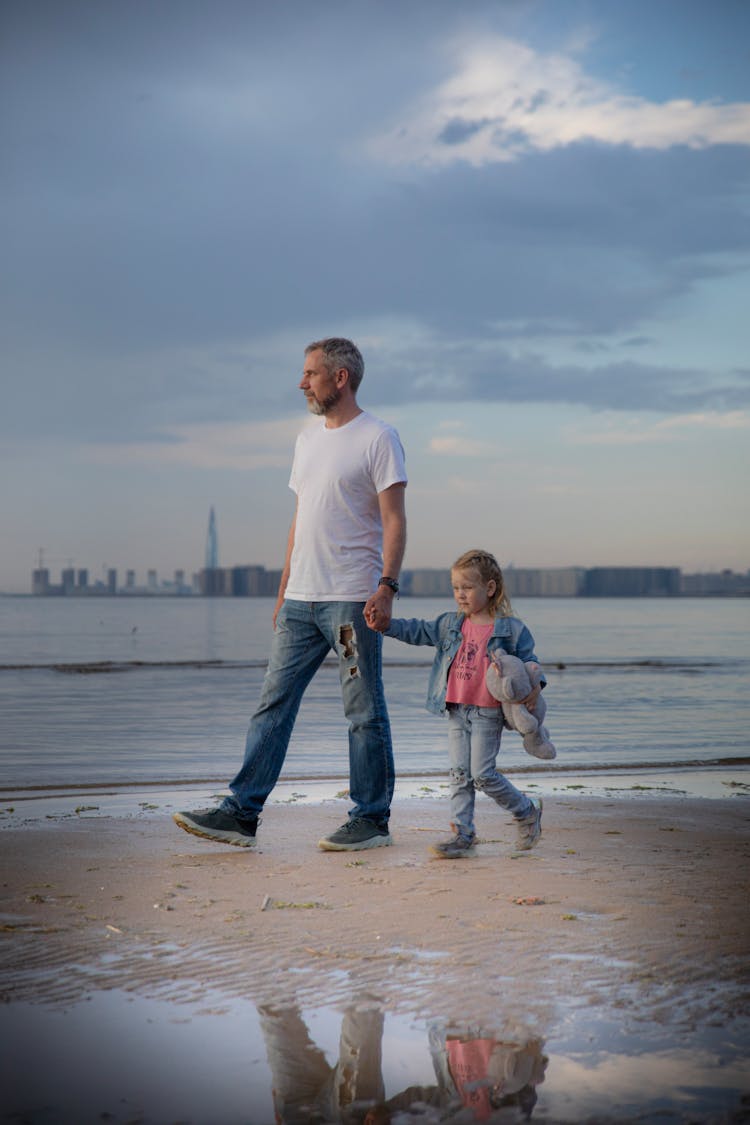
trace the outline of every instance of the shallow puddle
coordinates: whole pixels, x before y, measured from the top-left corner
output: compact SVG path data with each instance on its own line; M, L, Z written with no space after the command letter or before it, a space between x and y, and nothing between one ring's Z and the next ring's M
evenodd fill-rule
M408 1122L592 1122L691 1123L715 1120L740 1120L750 1086L746 1026L708 1027L678 1041L665 1027L652 1024L625 1033L615 1013L586 1009L570 1012L542 1038L510 1033L507 1018L493 1026L437 1021L383 1012L369 996L346 1009L260 1006L213 993L198 1005L143 998L133 992L99 990L64 1008L17 1002L1 1006L3 1120L34 1123L143 1122L223 1125L328 1122L404 1125Z

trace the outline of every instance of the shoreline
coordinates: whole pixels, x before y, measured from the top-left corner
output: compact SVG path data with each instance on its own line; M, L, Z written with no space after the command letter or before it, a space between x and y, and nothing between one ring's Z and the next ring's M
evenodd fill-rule
M741 758L691 763L615 765L593 766L585 769L572 765L535 767L529 766L504 771L518 786L546 798L575 791L582 795L628 800L636 796L679 796L711 800L750 796L750 758ZM47 816L68 812L77 797L107 801L105 809L86 809L109 815L126 809L137 810L143 806L139 798L147 794L151 800L211 803L219 793L226 791L226 779L206 778L178 781L142 780L0 787L0 831L12 822L6 806L23 805L26 820L35 814ZM312 804L347 798L348 777L342 774L314 776L296 775L282 776L268 800L267 807L279 804L298 803ZM395 782L394 803L415 798L448 800L448 778L442 772L400 773Z
M580 773L591 775L613 772L685 771L750 766L750 756L721 756L713 759L687 760L615 762L599 762L586 766L579 763L547 762L543 764L513 765L505 768L503 772L514 775ZM139 779L133 778L117 781L58 783L47 783L34 786L0 785L0 794L22 789L32 791L46 789L82 788L105 785L121 788L133 785L144 786L174 786L214 784L220 782L220 778L211 776L180 779ZM332 781L343 777L344 773L297 773L285 771L279 781ZM410 779L442 776L447 772L443 769L426 770L397 770L397 779Z

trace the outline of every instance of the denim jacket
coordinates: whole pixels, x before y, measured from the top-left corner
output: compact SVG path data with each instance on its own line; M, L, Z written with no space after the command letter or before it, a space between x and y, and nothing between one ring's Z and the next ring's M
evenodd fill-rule
M449 668L463 641L461 630L465 614L454 612L445 612L432 621L417 619L393 619L384 635L393 637L405 643L416 645L432 645L437 649L429 678L426 708L436 714L444 714ZM524 662L533 661L539 663L534 651L534 641L531 633L521 620L515 617L497 617L487 647L488 655L500 651L516 656Z

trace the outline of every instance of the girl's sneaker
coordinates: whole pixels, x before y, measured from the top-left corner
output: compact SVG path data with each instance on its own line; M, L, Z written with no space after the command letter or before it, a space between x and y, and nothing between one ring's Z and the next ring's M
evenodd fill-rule
M474 841L474 837L468 838L457 832L452 838L430 846L430 851L437 857L443 859L465 858L475 854Z
M522 819L517 820L517 850L530 850L535 846L542 834L541 822L542 818L542 798L531 798L534 807L532 812Z

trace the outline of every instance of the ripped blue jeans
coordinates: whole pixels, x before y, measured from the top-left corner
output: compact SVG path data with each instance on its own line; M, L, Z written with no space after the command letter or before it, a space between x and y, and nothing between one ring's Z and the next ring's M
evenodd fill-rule
M483 792L519 820L533 812L533 802L496 769L496 759L499 751L503 724L501 707L479 707L460 704L448 704L451 816L456 832L468 839L475 837L474 811L476 790Z
M231 795L223 801L221 808L243 818L256 818L280 775L303 694L331 649L338 655L344 713L349 722L350 797L355 804L349 815L365 817L383 825L388 821L394 785L394 766L390 726L382 682L382 636L368 628L363 617L364 602L304 602L285 599L279 611L259 704L249 723L243 765L230 784Z

